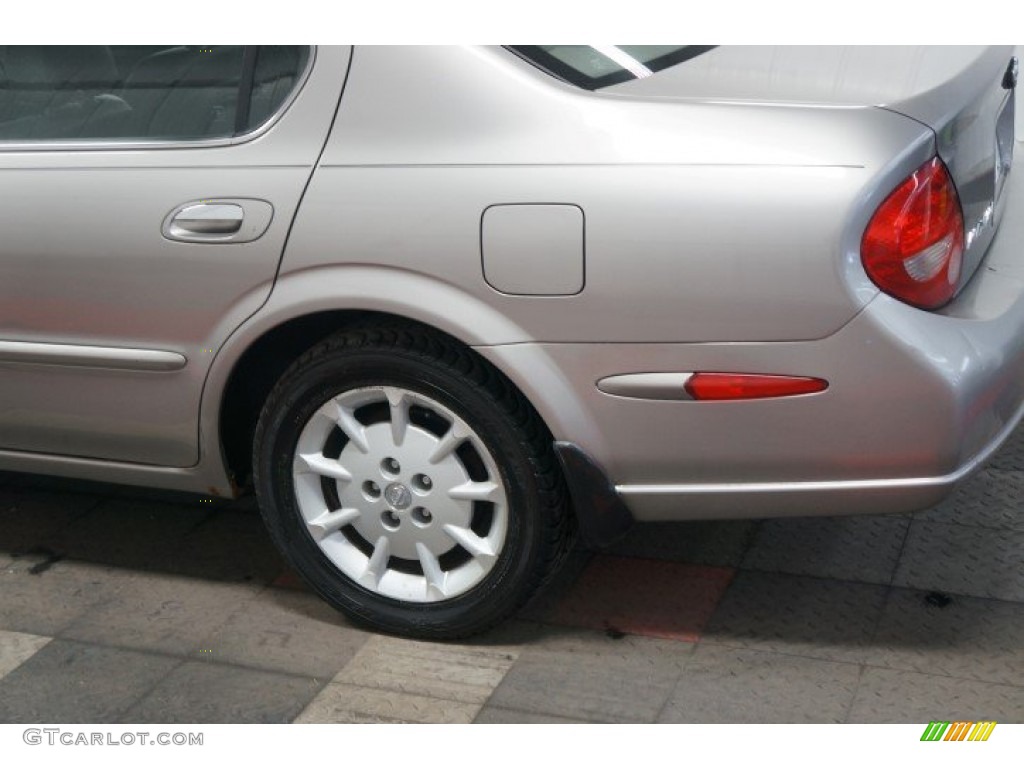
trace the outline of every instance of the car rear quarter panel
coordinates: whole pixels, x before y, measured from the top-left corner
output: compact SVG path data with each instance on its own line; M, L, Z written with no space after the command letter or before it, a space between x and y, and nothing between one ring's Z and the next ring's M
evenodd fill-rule
M339 117L297 217L282 269L282 276L331 263L380 268L379 295L396 298L386 276L396 269L437 279L482 301L510 321L522 333L481 339L477 343L769 341L822 338L842 327L876 292L858 268L848 269L859 239L866 201L890 177L926 157L931 139L926 129L906 118L872 109L815 109L763 105L658 103L588 94L564 87L502 50L357 48ZM585 216L585 289L571 297L508 296L488 287L481 268L480 219L487 206L503 203L559 203L580 206ZM451 318L473 336L475 317Z

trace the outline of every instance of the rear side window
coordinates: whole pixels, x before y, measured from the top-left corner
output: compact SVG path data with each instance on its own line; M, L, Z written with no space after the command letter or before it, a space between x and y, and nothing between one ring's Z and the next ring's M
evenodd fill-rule
M512 51L541 69L558 78L587 90L595 90L631 80L648 76L658 71L695 57L715 47L694 45L682 46L623 45L619 46L548 45L544 46L507 46Z
M8 46L0 48L0 142L37 142L90 140L183 141L235 137L249 132L268 120L283 104L300 81L310 58L307 46Z

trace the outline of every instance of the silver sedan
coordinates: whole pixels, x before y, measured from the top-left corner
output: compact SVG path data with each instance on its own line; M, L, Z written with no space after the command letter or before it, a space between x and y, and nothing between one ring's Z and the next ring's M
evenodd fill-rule
M0 47L0 468L235 496L254 488L273 540L320 595L352 617L386 631L438 638L478 632L515 612L551 574L578 533L595 546L615 540L633 521L908 511L932 505L990 456L1020 420L1024 405L1024 194L1012 172L1016 67L1011 48L764 48L552 45L492 47L114 46Z

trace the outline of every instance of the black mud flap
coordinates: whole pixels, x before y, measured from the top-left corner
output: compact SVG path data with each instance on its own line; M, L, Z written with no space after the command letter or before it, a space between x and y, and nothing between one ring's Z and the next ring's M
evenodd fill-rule
M563 474L571 496L577 519L579 530L584 542L595 550L607 548L623 537L632 527L634 520L602 468L575 444L556 440L554 448L563 470Z

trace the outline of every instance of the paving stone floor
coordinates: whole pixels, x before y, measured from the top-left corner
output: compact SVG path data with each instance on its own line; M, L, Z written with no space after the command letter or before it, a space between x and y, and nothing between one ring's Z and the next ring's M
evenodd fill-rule
M1024 722L1024 430L1020 430L987 466L943 504L915 515L642 525L609 553L575 552L554 585L516 618L486 635L459 643L422 643L378 635L356 628L302 587L271 546L251 500L212 503L195 496L0 472L0 722L110 723L349 722L891 722L924 723L934 719Z

